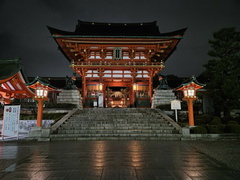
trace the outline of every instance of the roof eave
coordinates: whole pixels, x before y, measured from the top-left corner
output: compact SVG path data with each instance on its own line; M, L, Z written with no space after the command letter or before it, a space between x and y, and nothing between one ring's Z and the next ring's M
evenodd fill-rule
M37 83L39 83L47 87L51 90L57 89L57 88L53 86L49 83L48 82L44 82L44 80L38 76L36 77L35 78L32 82L25 84L27 86L31 88L31 86L33 86Z
M149 38L156 39L181 39L184 37L180 36L176 36L178 37L172 36L103 36L97 35L99 36L95 35L52 35L52 37L57 38L66 38L64 37L71 38L80 38L78 37L83 38L142 38L151 39Z

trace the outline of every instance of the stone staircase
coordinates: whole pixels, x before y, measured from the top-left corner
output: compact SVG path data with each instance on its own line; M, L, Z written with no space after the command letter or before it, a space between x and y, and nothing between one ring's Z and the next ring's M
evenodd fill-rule
M182 135L180 133L173 125L174 122L170 122L156 109L143 108L139 109L133 108L84 108L86 109L79 110L75 113L62 124L58 127L54 133L50 135L50 141L69 140L180 140Z

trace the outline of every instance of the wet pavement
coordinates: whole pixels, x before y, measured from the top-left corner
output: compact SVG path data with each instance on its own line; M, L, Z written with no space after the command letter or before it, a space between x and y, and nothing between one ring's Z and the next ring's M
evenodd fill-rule
M76 180L147 180L167 180L213 180L218 179L225 180L235 180L240 179L239 171L234 170L205 154L197 150L191 143L178 141L77 141L45 142L18 142L0 142L0 179L4 180L15 179L27 180L31 179L42 180L59 180L63 179Z

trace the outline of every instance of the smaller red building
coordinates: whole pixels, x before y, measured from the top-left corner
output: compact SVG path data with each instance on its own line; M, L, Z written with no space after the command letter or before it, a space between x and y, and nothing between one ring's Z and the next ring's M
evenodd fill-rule
M19 99L26 98L31 98L35 96L34 92L24 84L28 82L25 72L22 62L22 60L18 58L19 59L0 59L0 102L6 104L10 104L13 100L15 98Z

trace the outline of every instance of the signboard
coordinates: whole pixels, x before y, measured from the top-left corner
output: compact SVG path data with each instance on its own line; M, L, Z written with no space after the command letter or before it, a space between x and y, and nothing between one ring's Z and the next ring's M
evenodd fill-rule
M181 110L181 105L180 100L172 100L171 103L171 109L174 110L174 109Z
M176 122L178 122L177 110L181 110L181 101L179 100L172 100L171 103L171 109L174 110L175 110L175 114Z
M2 129L2 135L5 136L18 136L19 130L20 111L20 105L5 105L4 108L3 124Z
M98 102L98 107L103 108L103 93L99 93Z
M97 103L98 105L97 101L94 101L93 103L93 107L97 107Z

